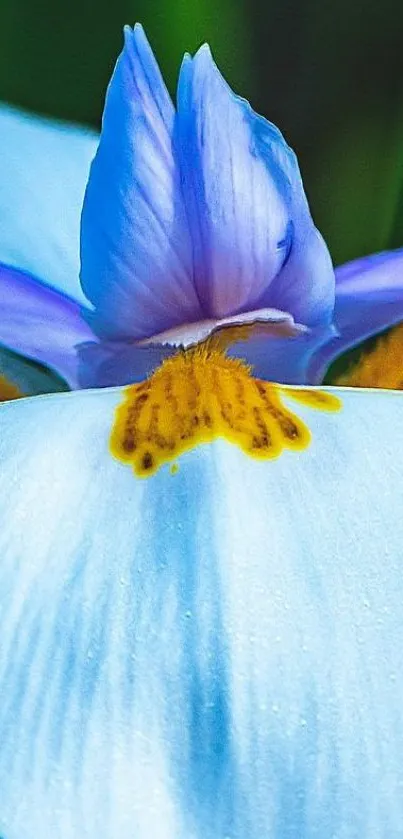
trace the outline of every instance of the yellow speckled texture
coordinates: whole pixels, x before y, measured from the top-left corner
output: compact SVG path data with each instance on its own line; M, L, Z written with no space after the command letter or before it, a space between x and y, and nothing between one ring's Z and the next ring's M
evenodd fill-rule
M112 454L123 463L131 464L137 477L146 477L155 473L163 464L174 461L183 453L201 443L208 443L217 438L223 438L238 446L251 457L265 459L276 457L285 449L302 450L309 445L311 435L305 424L281 402L281 391L314 408L337 411L341 401L327 393L296 390L254 378L250 368L241 361L229 358L214 346L207 344L177 354L163 363L147 381L126 387L124 402L118 407L110 444Z

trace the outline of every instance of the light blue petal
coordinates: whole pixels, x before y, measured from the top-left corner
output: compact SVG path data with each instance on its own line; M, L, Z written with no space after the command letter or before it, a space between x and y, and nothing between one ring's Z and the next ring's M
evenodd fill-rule
M299 321L309 325L329 320L334 300L334 277L330 258L325 244L313 226L296 158L276 127L254 112L246 101L234 95L222 77L213 61L208 46L204 45L192 60L188 55L183 62L178 86L178 131L181 148L185 191L194 242L195 276L198 293L206 316L222 317L235 312L260 307L257 301L265 300L264 305L288 311Z
M319 383L323 378L328 368L334 359L371 336L403 321L403 248L391 251L363 257L336 268L336 295L334 321L338 335L320 348L313 357L309 369L308 375L310 383Z
M267 464L251 460L225 442L200 447L181 458L176 476L165 469L142 482L107 454L108 438L119 391L84 392L25 400L0 407L1 507L0 554L1 639L0 652L0 833L7 839L117 839L287 839L399 839L403 820L403 666L402 566L403 394L344 391L342 412L333 415L297 408L314 435L309 449L299 455L290 452Z
M90 324L101 337L117 340L145 337L179 323L200 319L200 309L193 286L191 245L181 193L179 173L174 161L172 147L174 109L152 52L141 27L137 25L134 30L125 27L125 46L116 66L107 94L100 145L92 167L83 209L81 246L82 263L81 278L83 289L96 308Z
M79 231L81 208L91 160L95 153L97 138L90 130L55 121L43 119L2 105L0 109L0 261L28 272L82 302L86 302L79 283Z

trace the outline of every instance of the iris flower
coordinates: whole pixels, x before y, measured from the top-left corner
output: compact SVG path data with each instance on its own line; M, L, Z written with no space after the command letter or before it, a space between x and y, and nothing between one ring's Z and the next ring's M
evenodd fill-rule
M29 365L23 378L21 357L39 362L60 376L70 388L122 385L144 377L181 344L187 345L227 326L229 317L237 323L258 322L255 332L246 326L233 333L229 352L254 364L257 375L287 383L319 383L332 359L349 347L403 319L403 250L364 258L336 269L336 283L328 250L311 218L296 158L277 128L253 112L247 102L232 94L204 45L193 58L185 56L180 73L176 113L141 27L134 30L126 29L125 44L108 90L101 137L86 191L81 227L81 287L78 280L79 218L90 161L96 150L97 138L88 132L24 118L6 109L1 113L0 210L3 223L0 238L0 293L1 297L0 344L7 349L2 372L26 393L42 392L43 380L37 382Z
M10 130L44 142L34 155L39 176L51 170L58 150L61 168L70 160L72 177L53 180L54 190L32 215L30 200L9 216L8 267L1 270L2 337L8 369L30 377L28 359L39 360L77 389L89 381L102 387L3 402L0 411L1 512L0 549L0 833L4 839L269 839L398 839L403 821L403 685L402 554L403 396L401 392L291 386L319 379L333 352L401 319L399 288L400 253L373 257L340 269L335 284L329 254L311 219L294 156L279 133L228 90L205 47L182 64L176 115L142 30L126 30L126 44L109 88L101 138L87 187L82 223L82 287L93 307L86 306L75 279L76 255L64 265L66 242L61 239L51 255L44 235L62 211L57 187L63 182L67 199L80 197L73 170L82 175L96 143L94 138L20 122L6 112ZM75 230L75 212L59 228ZM46 285L35 279L43 263Z

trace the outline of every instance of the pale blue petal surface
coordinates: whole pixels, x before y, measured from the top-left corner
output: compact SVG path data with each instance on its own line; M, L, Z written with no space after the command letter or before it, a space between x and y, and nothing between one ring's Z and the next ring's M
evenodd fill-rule
M399 249L363 257L336 268L336 296L334 316L334 323L339 335L323 346L312 359L308 374L310 383L319 383L323 378L327 369L334 359L352 347L357 345L369 337L403 321L403 249Z
M193 286L191 245L181 192L179 172L173 157L172 144L174 109L152 52L141 27L137 25L134 30L125 27L125 46L116 66L107 94L100 145L92 167L83 209L81 246L82 262L81 278L83 289L96 308L91 321L94 330L102 337L118 340L141 338L183 322L200 318L200 309Z
M0 261L26 271L82 302L86 302L79 283L79 232L81 208L91 160L95 153L98 138L92 131L52 120L48 120L1 105L0 110Z
M345 405L341 413L333 415L297 408L312 430L312 445L300 455L289 453L268 464L250 460L224 441L196 449L182 458L176 476L165 469L143 482L107 454L109 432L119 391L85 392L32 399L0 407L1 507L0 586L2 637L0 648L0 833L7 839L117 839L330 839L400 839L403 820L403 666L402 566L403 394L339 391Z
M76 349L77 345L85 341L93 340L94 336L82 315L82 309L76 301L20 271L0 264L0 343L12 350L22 355L46 365L65 379L72 388L77 387L79 362Z
M289 311L297 321L310 325L329 320L334 298L334 275L327 247L313 226L296 158L277 128L252 110L246 101L234 95L222 77L213 61L208 47L204 44L193 60L186 56L181 69L178 91L178 146L182 159L185 198L188 207L194 245L195 280L205 316L222 316L256 307L256 302L264 299L264 305Z

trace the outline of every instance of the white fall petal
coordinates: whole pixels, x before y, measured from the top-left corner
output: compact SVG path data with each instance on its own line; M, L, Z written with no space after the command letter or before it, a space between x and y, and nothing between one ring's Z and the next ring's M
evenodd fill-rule
M108 454L108 439L120 390L37 397L3 405L0 410L1 508L0 553L0 836L8 839L295 839L397 839L402 836L403 812L403 560L403 395L398 393L338 391L344 403L340 414L321 413L293 403L293 408L312 430L312 445L302 453L286 452L273 462L256 462L225 441L199 447L181 457L177 474L164 467L153 477L141 481Z

